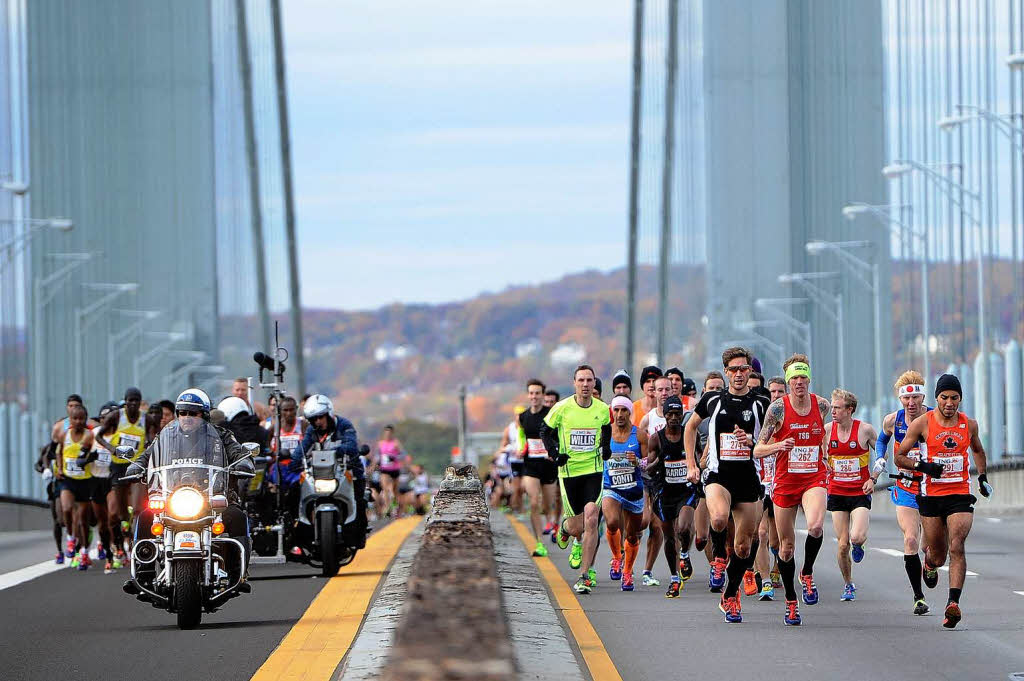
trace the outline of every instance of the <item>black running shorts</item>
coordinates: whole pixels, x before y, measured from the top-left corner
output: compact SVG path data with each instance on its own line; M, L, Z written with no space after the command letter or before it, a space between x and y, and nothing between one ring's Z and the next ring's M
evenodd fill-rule
M566 516L579 515L583 513L585 506L589 503L594 503L599 505L603 494L603 472L596 472L583 475L564 478L560 479L563 504L563 511Z
M522 475L525 477L531 477L539 479L542 485L556 484L558 480L558 470L556 464L551 460L545 457L529 457L525 459Z
M845 512L849 513L858 508L871 508L871 495L833 495L828 495L827 502L827 510L833 512Z
M973 513L977 499L974 495L966 494L967 495L916 496L921 517L938 517L944 519L950 515L958 513Z

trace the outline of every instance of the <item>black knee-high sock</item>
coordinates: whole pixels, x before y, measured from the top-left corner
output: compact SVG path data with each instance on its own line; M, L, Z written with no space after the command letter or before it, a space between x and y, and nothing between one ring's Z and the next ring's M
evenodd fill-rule
M98 529L100 540L104 547L107 552L113 551L113 546L110 542L111 538L109 530L106 526L100 526Z
M905 567L914 595L915 600L919 600L924 598L922 587L922 565L920 557L918 553L904 555Z
M736 595L745 573L753 564L759 544L756 538L751 545L750 554L745 558L740 558L734 555L727 567L727 572L728 580L724 595L725 598L730 598Z
M726 546L727 532L727 528L720 531L717 531L712 528L710 530L710 534L712 545L712 550L714 558L720 558L725 559L727 555Z
M949 587L949 602L954 602L958 603L962 595L962 588L957 588Z
M816 537L808 535L805 541L805 550L804 563L801 572L802 575L811 575L813 571L813 566L823 542L823 535Z
M115 550L123 550L123 533L120 520L110 523L110 529L112 533L113 546L115 547Z
M791 601L795 601L797 597L794 583L795 573L795 560L791 558L785 561L780 557L778 561L779 570L781 575L785 591L786 600Z
M63 526L58 522L54 521L53 528L53 535L56 545L58 553L63 551L62 540L62 534Z

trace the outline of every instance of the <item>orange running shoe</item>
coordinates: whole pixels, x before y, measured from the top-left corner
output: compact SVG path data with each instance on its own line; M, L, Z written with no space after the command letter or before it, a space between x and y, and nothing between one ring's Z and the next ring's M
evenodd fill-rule
M744 573L743 580L743 586L744 594L748 596L752 596L758 593L758 589L755 576L753 570L748 570Z

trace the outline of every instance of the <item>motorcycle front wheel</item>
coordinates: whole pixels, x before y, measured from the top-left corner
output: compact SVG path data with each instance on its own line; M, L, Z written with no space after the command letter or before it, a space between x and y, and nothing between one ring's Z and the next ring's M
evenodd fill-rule
M202 607L201 562L197 560L184 560L174 562L174 605L177 616L177 624L180 629L194 629L200 624L202 613Z
M321 557L322 561L322 576L326 578L335 576L340 566L337 555L337 526L334 512L325 512L318 514L318 525Z

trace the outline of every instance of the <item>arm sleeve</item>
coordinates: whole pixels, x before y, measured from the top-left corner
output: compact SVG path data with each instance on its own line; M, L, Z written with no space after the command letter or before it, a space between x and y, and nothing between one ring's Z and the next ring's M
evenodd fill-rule
M610 444L611 444L612 430L611 423L602 426L601 431L601 435L600 448L603 460L609 460L612 454Z
M875 445L875 459L885 459L887 455L888 444L891 438L890 434L885 433L884 429L879 430Z

